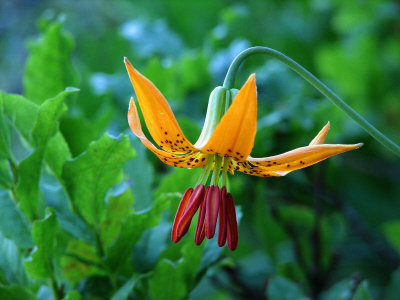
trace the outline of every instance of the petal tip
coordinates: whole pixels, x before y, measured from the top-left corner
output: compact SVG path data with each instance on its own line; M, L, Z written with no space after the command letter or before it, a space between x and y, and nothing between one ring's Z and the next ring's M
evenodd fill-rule
M257 74L253 73L249 76L249 80L248 78L249 81L254 81L254 83L256 79L256 75Z

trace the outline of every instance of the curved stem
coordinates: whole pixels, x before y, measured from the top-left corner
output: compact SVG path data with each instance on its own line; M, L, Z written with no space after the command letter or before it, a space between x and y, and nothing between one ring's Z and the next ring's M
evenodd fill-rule
M293 60L282 53L271 48L258 46L247 49L241 52L234 60L229 68L222 87L229 89L233 86L236 74L241 63L249 56L256 54L262 54L270 56L279 60L289 67L301 76L323 94L351 118L369 134L384 146L400 157L400 146L389 139L355 111L330 89L310 72Z

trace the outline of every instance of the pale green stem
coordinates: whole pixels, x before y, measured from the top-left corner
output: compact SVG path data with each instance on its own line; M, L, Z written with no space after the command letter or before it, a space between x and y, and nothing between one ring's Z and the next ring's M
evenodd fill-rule
M289 67L301 76L323 94L358 124L369 134L384 146L400 157L400 146L395 143L384 135L360 115L355 111L338 96L317 78L307 70L296 62L282 53L270 48L258 46L247 49L241 52L234 60L230 66L224 81L223 86L227 89L231 89L234 83L236 74L241 63L248 57L255 54L262 54L270 56L279 60Z
M224 159L222 175L222 186L226 186L227 182L227 169L230 158L226 157Z
M221 157L217 155L215 158L215 161L213 173L211 180L211 184L214 185L218 185L219 180L219 176L222 162L222 157Z
M214 159L214 155L209 155L207 159L207 161L204 167L201 175L197 182L196 181L195 187L199 185L199 184L203 184L205 185L209 176Z

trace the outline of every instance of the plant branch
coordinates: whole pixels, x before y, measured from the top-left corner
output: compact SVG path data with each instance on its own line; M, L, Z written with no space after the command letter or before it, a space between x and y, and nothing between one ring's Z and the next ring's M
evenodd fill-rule
M222 87L229 89L233 86L236 74L242 62L248 57L252 55L259 54L267 55L280 61L296 72L331 101L333 103L351 118L369 134L384 146L400 157L400 146L395 143L378 130L365 119L355 111L330 89L311 73L299 64L284 54L271 48L258 46L246 49L236 56L229 68Z

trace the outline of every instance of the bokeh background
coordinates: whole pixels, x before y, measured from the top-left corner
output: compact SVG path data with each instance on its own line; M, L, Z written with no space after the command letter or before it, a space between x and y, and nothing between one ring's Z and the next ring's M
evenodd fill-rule
M237 53L251 46L267 46L285 53L316 75L358 112L395 142L400 143L400 9L398 1L373 0L369 1L321 0L288 1L156 0L147 1L103 0L59 1L1 0L0 8L0 90L7 93L24 94L37 104L36 92L51 98L68 86L81 89L67 100L68 111L61 117L60 128L73 157L83 154L91 142L97 140L106 132L112 136L128 134L137 157L125 163L122 181L133 195L135 212L151 207L155 198L166 193L182 193L196 182L199 172L164 166L129 133L126 115L129 100L133 90L123 64L123 57L127 56L134 66L155 83L168 100L184 132L192 142L196 141L203 123L209 95L213 88L222 84L227 69ZM250 73L256 73L258 92L258 130L252 156L268 156L306 145L327 122L332 122L327 143L365 143L362 148L330 159L324 162L281 178L263 179L237 174L229 181L240 216L239 245L235 252L217 248L215 240L208 241L200 254L202 266L195 268L192 282L176 280L175 286L159 294L154 290L170 283L159 281L148 284L161 260L179 264L182 245L172 244L169 239L171 222L179 200L179 194L171 194L164 214L127 252L129 267L112 288L105 272L79 270L72 275L60 265L56 276L66 290L77 290L83 299L109 299L135 273L142 283L132 285L125 299L399 299L400 288L400 159L363 131L359 126L297 75L279 62L267 57L257 56L248 59L240 69L235 85L239 89ZM0 287L23 286L41 299L53 299L40 284L8 275L7 258L0 258ZM52 74L52 59L36 65L46 73L33 85L26 80L32 70L27 63L42 52L57 55L57 71ZM58 184L43 175L41 189L46 205L60 209L47 187ZM193 232L181 241L191 252ZM16 247L20 259L25 260L29 254ZM6 226L0 226L4 240L7 235Z

